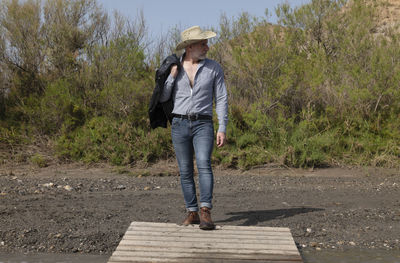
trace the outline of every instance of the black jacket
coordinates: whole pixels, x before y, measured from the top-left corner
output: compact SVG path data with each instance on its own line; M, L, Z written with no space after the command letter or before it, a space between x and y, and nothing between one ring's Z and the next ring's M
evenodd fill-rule
M153 94L151 98L148 112L149 112L150 125L152 129L159 127L167 128L167 122L172 120L172 112L174 104L172 94L168 101L161 103L159 100L164 88L164 84L170 73L172 65L178 65L180 68L180 59L174 54L169 56L163 61L161 65L157 70L155 76L155 88Z

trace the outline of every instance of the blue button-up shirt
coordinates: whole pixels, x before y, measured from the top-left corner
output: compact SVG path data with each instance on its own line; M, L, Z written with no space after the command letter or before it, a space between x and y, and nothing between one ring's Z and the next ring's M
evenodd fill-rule
M191 115L199 114L213 116L213 98L215 101L215 106L219 124L218 131L226 133L226 128L228 120L228 99L227 92L224 80L224 74L222 68L216 61L207 58L200 61L198 67L194 80L193 88L191 88L189 77L184 70L180 70L175 78L169 75L165 83L163 91L160 98L160 102L165 102L170 98L172 89L174 90L172 95L174 100L174 108L172 114ZM174 84L175 88L173 89Z

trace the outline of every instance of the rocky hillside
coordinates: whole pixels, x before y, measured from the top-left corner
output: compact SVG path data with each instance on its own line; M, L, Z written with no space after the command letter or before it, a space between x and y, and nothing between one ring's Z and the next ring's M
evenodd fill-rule
M398 32L400 32L400 0L382 0L382 2L377 6L378 10L377 15L378 13L377 22L377 33L383 33L387 31L389 29L393 29L397 31Z

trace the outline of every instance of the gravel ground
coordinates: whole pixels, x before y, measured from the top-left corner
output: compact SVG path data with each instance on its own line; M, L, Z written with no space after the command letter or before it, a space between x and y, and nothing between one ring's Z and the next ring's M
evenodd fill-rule
M0 167L0 253L21 253L34 252L111 254L118 244L131 221L167 222L181 223L185 216L185 210L179 182L178 170L174 161L159 163L151 167L141 168L118 168L106 166L87 167L75 164L52 166L40 169L27 165ZM341 249L350 248L400 250L400 172L396 170L365 168L334 168L311 170L289 169L273 167L261 167L245 171L215 168L214 208L212 214L214 221L220 225L289 227L300 250Z

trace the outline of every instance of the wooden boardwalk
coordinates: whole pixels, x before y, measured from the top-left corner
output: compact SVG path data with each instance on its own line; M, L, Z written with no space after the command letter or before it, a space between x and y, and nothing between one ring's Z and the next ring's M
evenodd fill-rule
M112 255L108 262L109 263L148 262L191 262L195 263L200 262L208 263L219 262L260 262L283 263L303 262L292 237L289 228L257 227L251 226L217 226L216 230L210 231L199 230L198 225L183 226L169 223L132 222L116 250Z

